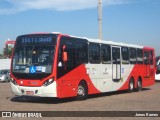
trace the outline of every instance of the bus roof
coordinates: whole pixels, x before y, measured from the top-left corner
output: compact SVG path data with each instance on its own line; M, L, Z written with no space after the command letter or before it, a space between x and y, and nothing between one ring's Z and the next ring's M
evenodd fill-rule
M143 46L137 45L124 43L122 42L118 42L103 40L97 39L93 39L85 37L81 37L71 36L70 37L78 38L85 39L90 42L98 43L103 44L109 44L115 46L123 46L136 48L140 48L141 49L145 47Z
M132 44L129 44L121 42L117 42L104 40L97 39L93 39L85 37L72 36L72 35L63 34L59 32L54 32L48 33L50 32L46 33L48 32L37 32L30 34L25 34L28 35L44 35L42 34L46 35L49 34L47 35L52 34L53 34L65 36L68 35L66 36L75 38L84 39L88 41L89 42L91 42L103 44L109 44L115 46L124 46L129 47L138 48L142 49L143 48L155 50L153 49L155 48L144 46Z

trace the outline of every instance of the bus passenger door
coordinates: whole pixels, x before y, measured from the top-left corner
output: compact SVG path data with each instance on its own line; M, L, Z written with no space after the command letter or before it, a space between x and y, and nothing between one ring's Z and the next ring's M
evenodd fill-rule
M60 84L60 91L61 97L68 97L75 96L76 94L76 89L75 91L76 86L76 82L79 76L79 72L76 68L75 59L75 42L71 39L73 38L63 37L62 36L61 40L59 52L58 61L57 75L57 79L60 79L57 81L61 81Z
M144 78L150 78L150 64L149 51L144 51L143 55L144 53Z
M113 83L117 83L120 82L121 76L121 53L120 55L121 51L120 53L120 48L116 47L112 47L112 75Z

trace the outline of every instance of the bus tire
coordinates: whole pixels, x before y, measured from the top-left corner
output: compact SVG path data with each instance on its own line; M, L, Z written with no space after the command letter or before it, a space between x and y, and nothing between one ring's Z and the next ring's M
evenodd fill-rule
M134 77L130 78L128 88L128 92L130 93L134 91L134 78L132 78Z
M142 81L139 79L137 82L137 86L136 91L141 91L142 89Z
M88 95L88 90L86 82L83 81L79 83L77 90L77 95L76 99L79 100L86 100Z

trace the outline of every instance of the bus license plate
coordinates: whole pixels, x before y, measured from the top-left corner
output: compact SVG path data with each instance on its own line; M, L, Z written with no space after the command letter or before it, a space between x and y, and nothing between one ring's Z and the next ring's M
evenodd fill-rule
M34 91L26 91L26 95L34 95Z

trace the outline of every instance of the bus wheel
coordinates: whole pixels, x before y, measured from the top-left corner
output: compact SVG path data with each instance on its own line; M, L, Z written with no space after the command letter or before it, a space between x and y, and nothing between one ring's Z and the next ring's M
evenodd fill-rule
M141 91L142 89L142 84L141 80L138 80L137 85L136 91L137 89L137 91Z
M133 92L134 90L134 79L132 77L129 82L129 86L128 90L129 92Z
M87 86L85 82L80 82L79 86L78 84L77 95L77 100L83 100L87 99L88 93L88 91Z

